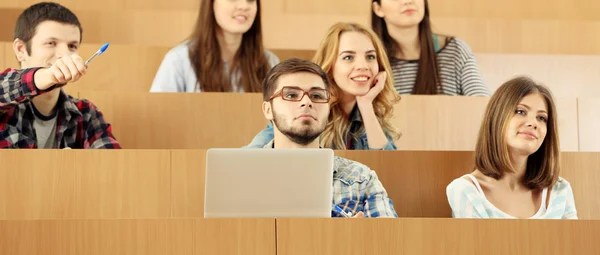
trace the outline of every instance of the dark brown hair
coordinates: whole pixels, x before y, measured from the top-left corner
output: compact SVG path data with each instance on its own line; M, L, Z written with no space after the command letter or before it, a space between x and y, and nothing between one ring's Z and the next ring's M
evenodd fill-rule
M545 138L539 149L528 157L526 169L522 184L531 189L539 189L552 186L557 180L560 172L559 138L558 134L557 115L554 101L550 90L526 77L518 77L508 81L496 90L488 103L484 117L480 128L475 151L475 169L486 175L495 179L499 179L506 173L515 171L510 161L507 142L505 136L510 120L514 115L518 105L523 98L528 95L538 93L545 99L548 110L547 131Z
M14 32L14 39L19 39L25 42L27 52L31 55L31 40L35 35L37 26L44 21L53 21L65 24L73 25L78 27L80 32L80 43L82 40L83 29L76 15L68 9L60 4L49 2L43 2L33 5L24 10L20 15L17 20Z
M440 91L441 82L436 52L433 41L433 34L429 14L428 0L424 0L424 8L425 12L422 20L419 25L419 39L421 51L418 64L418 68L416 80L412 94L438 94ZM392 59L400 49L400 45L390 36L385 20L375 14L374 10L371 11L371 25L372 29L379 37L383 42L388 55ZM372 3L375 2L380 5L382 0L372 0Z
M224 71L224 62L221 56L221 50L217 38L218 25L216 21L213 9L214 0L203 0L201 5L194 32L191 36L191 41L189 53L190 59L194 68L202 92L227 92L231 91L231 86L230 75ZM257 14L251 27L243 36L242 42L240 47L235 54L233 61L229 66L229 73L240 72L240 86L247 92L260 92L261 89L260 84L263 79L270 68L263 45L262 39L261 16L261 9L260 0L256 0L257 4Z
M296 58L292 58L284 61L278 64L271 69L266 76L262 84L263 94L263 100L266 101L274 94L277 86L277 82L280 76L293 73L306 72L314 74L319 76L323 80L326 89L330 89L330 85L328 80L327 75L318 65L310 61Z

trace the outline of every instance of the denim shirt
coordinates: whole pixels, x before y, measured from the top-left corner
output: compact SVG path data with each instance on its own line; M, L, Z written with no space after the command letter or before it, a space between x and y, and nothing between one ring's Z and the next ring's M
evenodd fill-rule
M333 192L332 209L336 204L346 212L354 215L359 212L363 212L365 217L370 218L383 217L394 218L398 217L391 200L375 172L365 165L345 158L334 156L333 187ZM262 148L274 148L274 141L272 140ZM332 210L331 217L343 217L341 214Z
M355 106L352 112L351 112L349 133L345 136L347 137L346 141L351 140L347 149L352 150L396 150L397 148L392 138L387 134L386 135L388 141L384 148L370 148L368 145L368 141L366 133L364 130L355 138L352 134L357 133L363 125L362 118L359 111L358 106ZM245 148L261 148L263 147L274 138L273 123L269 122L266 127L255 136L249 145L245 146ZM338 148L331 148L334 149L340 149Z

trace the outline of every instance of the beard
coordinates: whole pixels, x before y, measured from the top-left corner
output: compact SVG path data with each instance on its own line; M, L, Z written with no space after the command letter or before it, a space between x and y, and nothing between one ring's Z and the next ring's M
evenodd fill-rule
M286 124L285 119L277 115L273 109L273 118L274 126L283 134L289 139L295 143L304 146L309 144L319 137L325 128L325 123L319 127L313 127L310 120L303 120L299 125L295 126L290 126Z

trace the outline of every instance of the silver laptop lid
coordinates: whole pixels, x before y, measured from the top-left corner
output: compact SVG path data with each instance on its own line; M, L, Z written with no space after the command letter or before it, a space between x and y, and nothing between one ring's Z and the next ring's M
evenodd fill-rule
M331 149L239 149L208 149L206 157L206 164L204 214L205 218L269 218L274 217L303 218L308 217L327 218L331 217L333 184L333 162L334 154Z

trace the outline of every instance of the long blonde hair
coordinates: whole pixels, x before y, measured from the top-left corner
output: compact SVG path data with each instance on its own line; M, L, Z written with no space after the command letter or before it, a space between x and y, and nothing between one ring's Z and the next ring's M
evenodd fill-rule
M313 59L327 74L331 87L333 97L330 103L330 112L327 125L321 136L321 143L325 147L343 150L347 148L345 137L349 131L350 125L349 116L343 112L339 99L343 92L333 78L333 70L338 54L340 37L345 32L359 32L368 36L371 40L375 48L379 67L378 72L385 71L387 76L384 88L374 100L373 105L375 114L385 133L395 139L399 138L400 135L391 124L390 120L392 116L394 104L400 100L400 95L394 90L392 71L387 54L383 45L375 33L366 27L355 23L337 23L331 27L322 42ZM361 127L358 134L364 132L364 127Z

